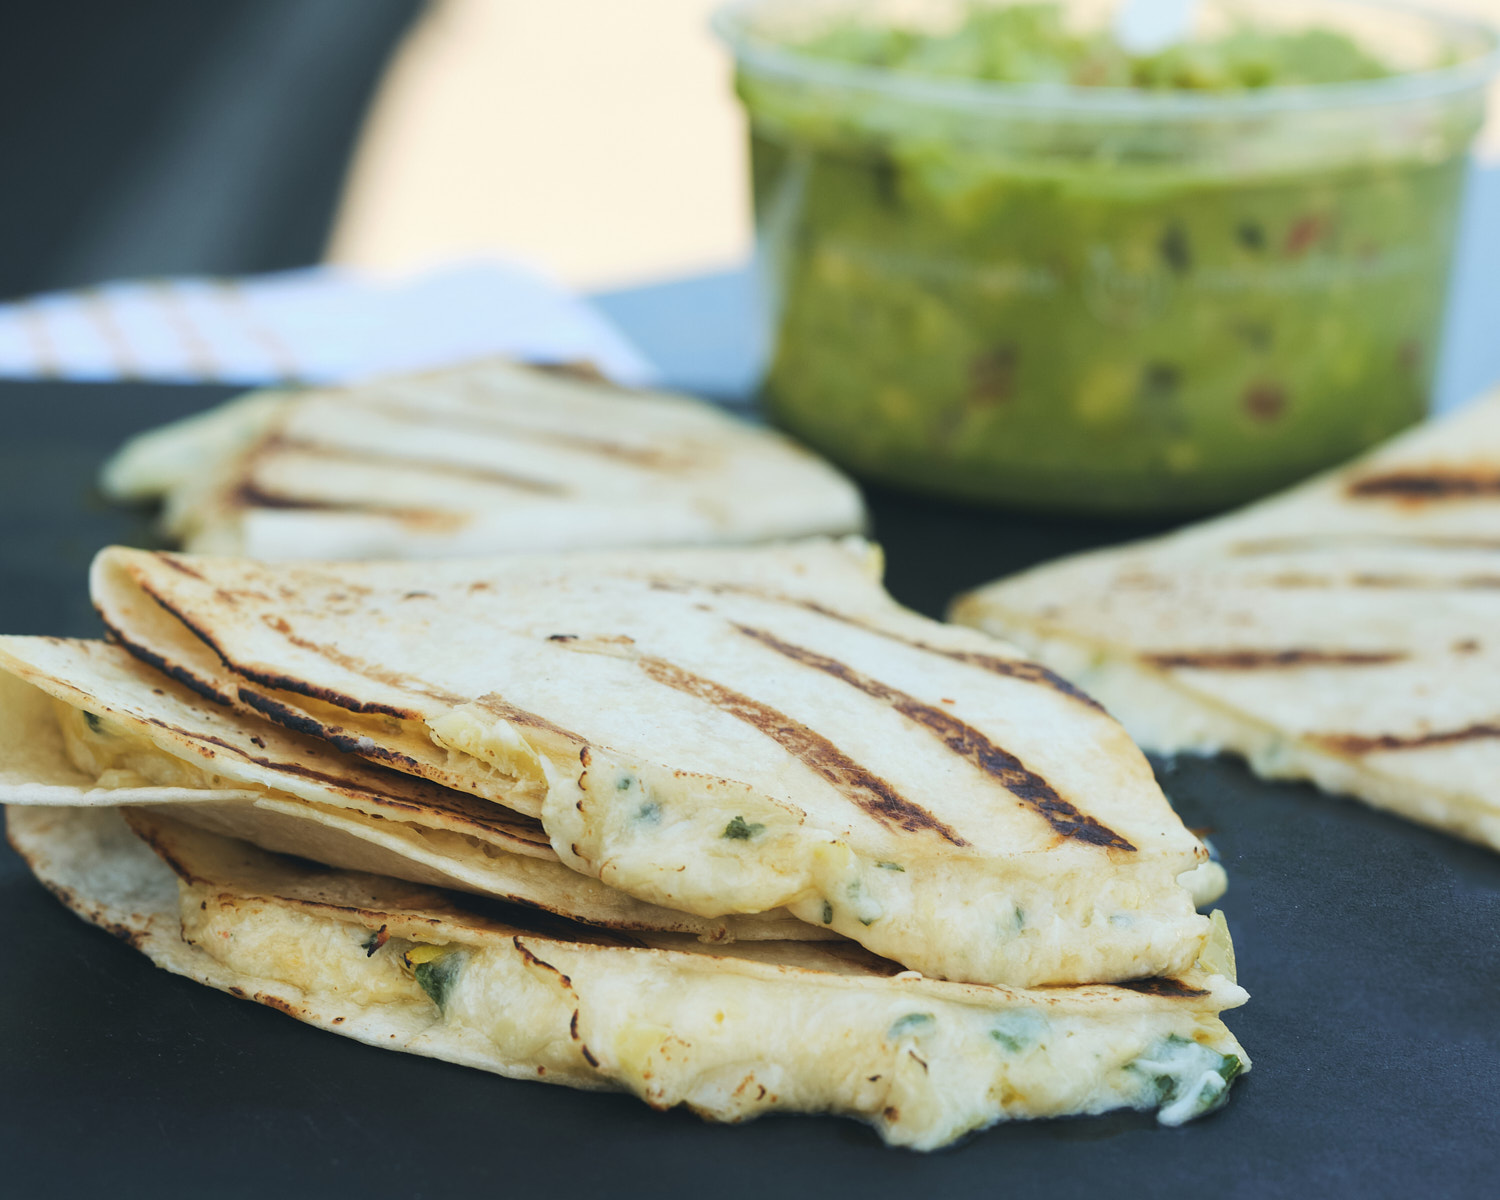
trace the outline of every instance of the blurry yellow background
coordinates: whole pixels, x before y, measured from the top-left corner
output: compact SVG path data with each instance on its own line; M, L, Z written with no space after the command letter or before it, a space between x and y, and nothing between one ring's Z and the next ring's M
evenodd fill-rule
M707 27L718 0L432 0L431 8L394 61L367 123L329 250L331 261L383 271L406 271L485 253L521 259L579 288L598 289L723 267L744 259L751 239L743 123L732 95L730 62ZM1434 7L1478 13L1500 23L1500 0L1443 0ZM1496 98L1483 152L1500 159L1500 97Z

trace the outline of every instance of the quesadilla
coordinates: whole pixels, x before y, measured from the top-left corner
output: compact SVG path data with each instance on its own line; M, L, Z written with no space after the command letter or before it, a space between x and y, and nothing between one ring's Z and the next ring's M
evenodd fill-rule
M865 523L862 502L854 486L829 465L785 437L683 396L628 391L604 383L504 362L490 362L424 374L392 377L340 389L259 393L134 439L106 467L101 478L106 495L128 501L162 498L164 531L192 551L278 559L428 558L520 551L753 542L860 531Z
M1153 541L1079 556L985 587L955 602L953 618L1009 639L1099 698L1145 748L1165 753L1233 751L1268 778L1301 778L1500 850L1500 393L1442 421L1420 427L1346 467L1253 507Z
M373 1045L439 1058L517 1078L628 1091L660 1110L682 1104L712 1120L739 1121L767 1111L833 1112L868 1120L889 1143L927 1151L998 1120L1133 1108L1156 1109L1161 1122L1174 1125L1217 1107L1249 1060L1217 1014L1245 1001L1224 944L1216 941L1188 976L1135 988L1102 985L1032 991L925 980L846 944L742 944L727 952L665 934L626 938L376 877L313 867L140 812L128 818L156 853L132 835L116 809L9 809L9 838L43 883L80 915L124 939L169 970Z
M1178 820L1127 734L1085 693L984 635L936 623L899 608L878 585L875 552L863 542L823 542L763 549L540 556L425 564L275 564L107 549L95 562L92 595L115 639L144 662L241 715L258 715L361 758L538 818L563 865L650 904L707 918L782 910L933 977L1028 986L1176 975L1197 959L1209 927L1182 878L1207 860L1207 850Z
M0 803L55 806L124 805L168 812L184 822L324 863L492 896L604 927L692 934L706 941L745 939L825 939L837 936L784 913L706 918L641 902L562 865L537 820L462 793L343 754L319 741L254 718L235 717L106 643L46 638L0 638Z

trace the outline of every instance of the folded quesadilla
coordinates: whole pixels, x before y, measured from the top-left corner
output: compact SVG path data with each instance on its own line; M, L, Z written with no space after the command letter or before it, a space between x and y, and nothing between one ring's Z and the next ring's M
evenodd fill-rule
M863 542L814 542L768 549L541 556L425 564L272 564L108 549L95 561L93 597L117 641L143 662L241 716L261 717L373 763L538 819L562 864L649 904L709 919L781 910L933 977L1028 986L1176 975L1197 959L1209 929L1186 885L1208 852L1180 823L1127 734L1085 693L984 635L927 620L898 607L877 584L874 552Z
M594 380L499 361L327 390L259 393L134 439L106 466L101 481L107 494L120 500L164 499L164 530L190 550L277 559L423 558L537 550L752 542L860 530L865 520L858 490L832 467L776 432L751 426L689 397L628 391Z
M711 1120L740 1121L766 1111L826 1111L867 1119L888 1142L926 1151L1001 1119L1154 1108L1162 1122L1174 1125L1217 1107L1249 1060L1217 1014L1244 1001L1225 942L1215 939L1189 975L1133 988L1102 985L1032 991L925 980L844 943L755 943L724 950L665 934L625 937L373 876L318 868L131 809L9 809L8 836L39 878L69 906L174 972L367 1043L453 1061L513 1077L633 1092L657 1109L685 1105Z
M838 936L784 913L706 918L641 902L562 865L537 820L480 799L346 755L319 741L252 717L237 717L106 643L48 638L0 638L0 804L149 807L185 822L319 862L477 893L528 905L601 927L685 933L710 941L745 939L824 940Z
M954 619L1006 637L1099 698L1145 748L1166 753L1234 751L1269 778L1300 778L1500 849L1500 397L1498 393L1443 421L1416 429L1353 464L1250 508L1149 542L1075 557L983 588L955 602Z

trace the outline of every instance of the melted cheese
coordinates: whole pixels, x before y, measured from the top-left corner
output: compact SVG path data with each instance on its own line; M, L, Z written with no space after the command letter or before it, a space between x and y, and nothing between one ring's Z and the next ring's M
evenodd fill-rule
M833 971L808 972L715 954L589 946L523 935L442 942L440 954L459 956L446 973L438 1004L411 966L441 957L428 946L393 938L371 953L371 928L261 899L234 898L214 887L182 886L183 937L240 976L292 985L320 1011L380 1008L393 1028L417 1030L399 1046L525 1078L628 1090L658 1109L682 1104L714 1120L736 1121L774 1110L835 1112L871 1121L888 1142L928 1150L1002 1119L1102 1112L1114 1108L1158 1108L1165 1123L1177 1123L1218 1105L1245 1056L1215 1013L1181 1000L1155 1001L1122 992L1123 1003L1079 1003L1064 993L983 989L994 999L979 1001L973 988L954 1000L931 994L935 986Z

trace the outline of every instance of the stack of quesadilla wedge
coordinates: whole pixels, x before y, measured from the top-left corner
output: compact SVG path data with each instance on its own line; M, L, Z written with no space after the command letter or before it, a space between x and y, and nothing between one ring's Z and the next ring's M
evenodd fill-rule
M386 378L341 389L256 393L133 440L105 467L101 483L107 495L125 501L164 499L164 531L192 551L281 559L418 558L586 548L750 543L811 535L859 532L865 522L859 493L836 469L777 433L743 423L713 407L683 396L629 391L569 372L489 362L423 374Z
M1500 849L1500 394L1440 422L1413 430L1359 461L1258 505L1154 541L1088 554L983 588L955 602L953 618L1009 639L1099 697L1146 749L1168 753L1234 751L1269 778L1299 778Z
M1003 1117L1155 1106L1169 1123L1215 1107L1246 1060L1217 1014L1243 1002L1223 921L1197 915L1193 890L1215 891L1205 849L1179 822L1126 734L1085 694L984 635L926 620L899 608L877 584L875 553L862 542L813 542L775 548L529 556L422 564L273 564L110 549L96 560L92 594L117 644L0 638L0 796L12 805L11 837L42 878L80 913L122 930L164 966L368 1040L530 1078L628 1089L663 1107L680 1103L734 1120L774 1106L862 1115L892 1141L927 1149Z

